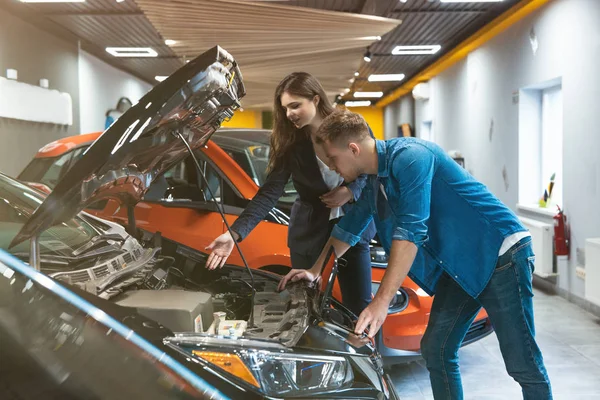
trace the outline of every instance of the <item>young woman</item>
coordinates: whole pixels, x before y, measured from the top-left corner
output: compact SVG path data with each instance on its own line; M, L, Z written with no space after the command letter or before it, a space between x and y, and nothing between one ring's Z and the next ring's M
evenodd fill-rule
M206 264L209 269L220 268L226 261L234 247L234 240L242 241L276 204L291 176L298 196L292 208L288 234L288 244L293 268L308 269L315 263L335 224L359 197L366 182L366 175L361 176L353 182L344 182L340 175L328 168L326 156L320 146L315 144L316 133L323 119L332 113L334 109L317 79L307 73L299 72L286 76L276 88L274 102L274 127L271 140L267 179L253 199L232 226L233 238L228 231L215 239L206 249L212 251ZM369 243L376 231L372 222L361 239L344 257L346 264L340 263L339 280L344 304L358 315L369 304L371 297L371 265Z

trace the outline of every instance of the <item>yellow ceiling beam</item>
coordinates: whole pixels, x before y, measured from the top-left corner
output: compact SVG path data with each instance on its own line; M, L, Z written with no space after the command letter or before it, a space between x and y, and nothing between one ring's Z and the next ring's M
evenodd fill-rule
M417 84L427 81L449 68L464 58L471 52L475 50L510 27L547 3L552 0L523 0L496 18L442 57L417 75L384 97L376 103L376 107L384 107L388 105L411 91Z

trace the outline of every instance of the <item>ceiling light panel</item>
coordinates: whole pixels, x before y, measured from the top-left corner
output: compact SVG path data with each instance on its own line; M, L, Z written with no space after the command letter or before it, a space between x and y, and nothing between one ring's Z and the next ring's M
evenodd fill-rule
M369 83L370 82L384 82L401 81L405 78L405 74L371 74L368 78Z
M383 96L383 92L355 92L354 95L355 98L379 98Z
M108 53L116 57L157 57L158 53L151 48L147 47L107 47L106 50Z
M392 55L431 55L437 53L441 49L441 45L418 45L414 46L396 46L392 51Z
M369 106L371 105L371 101L349 101L345 102L345 104L346 107L364 107Z

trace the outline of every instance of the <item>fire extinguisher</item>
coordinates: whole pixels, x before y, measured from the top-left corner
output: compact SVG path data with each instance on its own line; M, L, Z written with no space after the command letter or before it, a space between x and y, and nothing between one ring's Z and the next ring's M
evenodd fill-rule
M562 210L557 205L558 213L553 217L554 221L554 245L555 255L560 256L569 256L569 250L570 234L569 229L567 225L567 218Z

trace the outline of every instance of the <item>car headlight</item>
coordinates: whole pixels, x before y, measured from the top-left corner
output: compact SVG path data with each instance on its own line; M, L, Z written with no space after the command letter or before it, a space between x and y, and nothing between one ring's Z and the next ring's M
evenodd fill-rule
M312 392L328 391L340 389L350 384L354 378L351 365L347 359L337 356L323 356L301 355L289 353L279 353L261 350L239 350L233 353L224 353L213 351L206 351L194 350L193 354L215 365L255 387L268 396L297 395L302 395Z
M397 313L402 311L407 308L410 299L407 292L403 288L399 288L394 297L390 303L388 310L388 314ZM377 282L372 282L372 290L373 296L375 296L381 284Z

